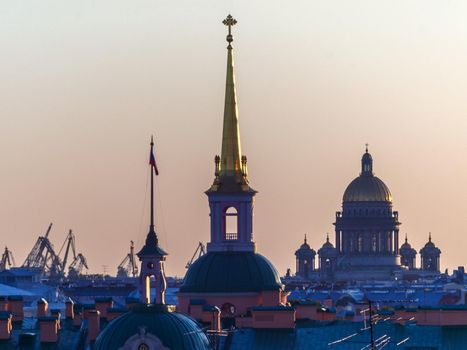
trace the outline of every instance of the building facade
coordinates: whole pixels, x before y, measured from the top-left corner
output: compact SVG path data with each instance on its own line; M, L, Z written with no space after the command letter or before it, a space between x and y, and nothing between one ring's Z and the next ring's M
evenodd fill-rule
M393 211L392 196L384 182L373 174L373 159L367 148L361 160L361 174L350 183L344 193L342 207L342 211L336 212L335 230L337 257L336 278L373 279L389 278L400 265L399 254L399 228L398 211Z

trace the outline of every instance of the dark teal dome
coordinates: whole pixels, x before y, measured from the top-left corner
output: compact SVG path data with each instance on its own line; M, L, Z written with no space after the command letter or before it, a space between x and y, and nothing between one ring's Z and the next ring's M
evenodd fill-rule
M165 305L141 305L136 307L131 311L115 319L109 323L98 337L93 348L95 350L107 350L120 349L125 343L130 342L137 348L142 344L146 344L149 349L155 346L149 346L151 342L159 341L167 348L174 350L206 350L210 349L209 342L206 336L196 322L190 318L182 314L173 311L174 307Z
M283 288L278 272L269 260L263 256L259 254L251 252L209 252L201 257L192 264L187 272L183 283L180 288L180 292L186 292L205 293L212 292L216 293L227 292L256 292L268 290L278 290Z

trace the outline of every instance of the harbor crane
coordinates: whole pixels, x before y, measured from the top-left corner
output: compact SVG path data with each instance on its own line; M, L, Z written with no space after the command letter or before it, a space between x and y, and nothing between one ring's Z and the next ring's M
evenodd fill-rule
M16 265L12 252L7 248L9 247L5 247L4 253L2 255L0 262L0 271L6 270L8 268Z
M21 267L29 269L40 269L44 275L53 276L57 275L61 273L61 264L59 256L56 254L52 244L48 238L53 224L51 222L44 236L39 236L34 246L28 255L26 259Z
M81 253L76 255L75 236L72 230L70 229L57 255L52 244L49 239L49 235L52 227L52 222L48 228L44 236L39 236L32 250L31 250L22 266L23 268L32 269L40 269L43 275L55 279L59 279L64 277L67 270L67 264L72 253L72 262L68 268L68 273L72 272L72 275L80 275L84 267L88 269L87 263L85 258ZM64 253L63 260L59 257Z
M88 271L88 267L86 258L80 253L79 253L75 256L74 260L71 263L69 267L68 274L68 278L71 279L75 279L82 275L83 269L84 268Z
M131 275L134 279L138 274L138 268L136 262L134 251L134 242L130 240L130 251L118 266L117 269L117 277L120 278L126 278L130 276Z
M68 234L65 239L58 254L59 257L64 249L64 255L63 260L61 260L60 270L64 276L66 269L66 265L70 255L71 250L73 260L68 268L68 277L72 279L77 277L81 275L84 269L88 270L87 260L82 253L76 254L75 236L72 230L70 229Z
M66 268L66 264L68 260L70 249L71 248L73 255L73 259L76 259L75 237L72 230L70 229L68 234L66 238L59 251L58 256L60 256L66 244L66 247L63 260L61 262L60 270L63 272Z
M206 250L205 245L201 242L199 242L199 243L191 259L191 260L188 261L185 267L188 269L192 264L193 262L205 254L206 254Z

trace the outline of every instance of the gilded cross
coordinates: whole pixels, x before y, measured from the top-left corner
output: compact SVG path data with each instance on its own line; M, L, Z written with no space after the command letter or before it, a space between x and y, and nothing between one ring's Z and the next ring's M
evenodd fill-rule
M237 20L235 19L229 14L226 18L222 23L226 26L228 27L228 31L227 40L229 43L229 44L233 41L233 37L231 33L231 27L235 25L237 22Z

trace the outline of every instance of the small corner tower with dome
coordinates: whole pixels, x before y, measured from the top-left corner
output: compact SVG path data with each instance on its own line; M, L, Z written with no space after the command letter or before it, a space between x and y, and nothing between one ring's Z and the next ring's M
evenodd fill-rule
M247 165L247 158L243 155L241 147L234 69L232 27L238 22L229 14L223 23L228 28L227 41L227 65L221 155L215 157L214 181L210 188L205 192L208 197L210 217L210 241L207 245L207 253L196 260L188 269L178 295L179 309L195 318L201 318L201 314L196 314L200 303L205 306L220 307L224 325L235 324L236 317L246 315L249 308L256 306L275 306L285 302L286 297L283 293L283 286L276 269L268 259L257 253L253 235L253 215L255 190L249 184Z
M320 279L325 280L332 280L334 277L334 272L336 268L336 264L337 254L336 249L333 245L329 240L329 234L327 234L325 243L322 246L318 251L319 259L319 273Z
M416 267L416 259L417 251L413 248L412 247L408 241L407 235L406 234L405 241L401 246L399 252L400 250L400 255L401 265L406 267L410 270L414 270Z
M438 273L440 272L440 257L441 251L432 241L431 233L429 233L429 239L425 246L420 250L421 262L421 269L425 271L433 272Z
M307 237L305 235L303 244L300 247L295 253L296 259L296 275L301 277L305 279L310 279L311 275L315 270L315 259L316 253L310 246L307 242Z
M399 227L398 212L393 210L392 197L389 189L384 182L374 175L373 168L373 160L367 146L361 160L361 174L349 184L343 195L342 211L337 212L335 224L337 259L337 279L355 279L359 280L376 279L388 279L392 276L394 271L400 269L399 252Z

